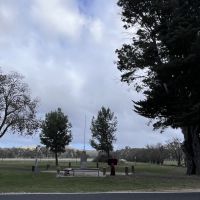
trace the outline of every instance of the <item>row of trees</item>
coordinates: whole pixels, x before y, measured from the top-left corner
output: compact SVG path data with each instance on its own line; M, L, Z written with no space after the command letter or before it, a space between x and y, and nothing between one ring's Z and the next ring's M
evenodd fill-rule
M149 162L155 164L163 164L164 160L175 161L177 162L177 166L181 166L183 164L184 160L184 154L181 148L182 143L181 143L180 139L176 138L175 137L172 141L168 141L165 145L163 145L159 143L155 145L148 145L144 148L136 148L126 147L123 149L118 150L114 151L111 152L111 155L119 159L124 159L128 161L136 162ZM45 147L40 147L39 151L38 153L36 148L0 148L0 157L1 159L6 158L35 158L37 154L38 158L53 158L55 154ZM66 148L64 153L59 153L59 157L62 158L80 158L82 151L68 148ZM106 162L107 160L107 156L105 153L101 153L101 151L97 156L97 152L87 152L87 156L95 159L93 160L95 161L99 161Z
M52 158L54 157L54 153L50 151L50 150L45 147L40 147L38 153L36 148L18 148L14 147L12 148L0 148L0 157L1 159L6 158L35 158L37 154L39 158ZM73 149L67 148L66 147L65 152L64 152L60 154L59 155L60 158L79 158L81 154L81 152L82 151Z
M64 115L64 114L59 107L58 110L47 113L45 119L42 123L41 129L42 131L40 135L41 143L45 145L49 150L55 154L56 165L58 165L58 154L64 152L65 152L65 147L72 141L72 137L71 128L72 126L68 119L68 116ZM110 156L110 152L113 151L113 142L116 141L115 133L117 129L117 119L113 112L109 109L102 107L97 116L92 118L91 126L92 138L90 141L91 146L98 151L102 151L106 153L108 159Z
M144 148L133 148L127 147L123 149L115 151L114 156L120 159L126 159L124 160L135 162L133 161L142 162L149 162L155 164L163 164L165 160L173 161L177 161L177 166L181 166L185 159L184 154L182 150L182 144L180 140L181 139L175 138L171 141L167 142L167 144L163 145L159 143L155 145L148 145Z

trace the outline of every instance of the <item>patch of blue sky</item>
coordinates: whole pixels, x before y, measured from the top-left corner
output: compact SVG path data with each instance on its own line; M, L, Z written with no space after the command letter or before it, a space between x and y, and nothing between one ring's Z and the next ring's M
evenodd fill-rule
M96 0L77 0L79 9L81 13L83 13L85 15L89 16L93 16L95 14L94 11L93 7L94 7Z

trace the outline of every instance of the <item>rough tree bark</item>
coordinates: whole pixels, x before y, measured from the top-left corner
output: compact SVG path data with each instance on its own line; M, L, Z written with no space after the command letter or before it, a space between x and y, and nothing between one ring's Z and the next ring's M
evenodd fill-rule
M200 175L200 127L197 125L193 125L195 126L190 126L182 128L182 131L184 135L183 151L184 151L186 158L187 174L190 175Z
M180 167L181 165L181 156L179 156L177 160L177 166Z

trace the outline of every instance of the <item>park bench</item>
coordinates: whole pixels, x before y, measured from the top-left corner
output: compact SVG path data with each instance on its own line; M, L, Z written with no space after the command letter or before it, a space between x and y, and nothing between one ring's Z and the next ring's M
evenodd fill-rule
M74 177L76 173L80 172L81 173L85 173L96 172L99 177L99 170L100 172L99 168L83 168L85 169L77 168L65 168L64 170L64 174L65 176L70 175L70 173L71 171Z
M62 171L64 171L64 176L70 175L70 171L71 172L74 170L71 168L66 168Z

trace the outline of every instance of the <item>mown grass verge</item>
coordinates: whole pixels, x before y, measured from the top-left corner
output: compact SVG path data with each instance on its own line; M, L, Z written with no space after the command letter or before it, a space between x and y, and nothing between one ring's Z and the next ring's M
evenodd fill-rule
M137 163L135 167L135 174L127 176L121 174L114 177L106 176L108 177L76 177L56 178L56 175L51 173L43 173L35 174L31 172L32 162L12 161L0 161L0 192L96 192L119 191L159 191L168 190L191 189L200 189L200 177L194 176L185 176L185 168L179 168L175 166L161 166L153 165L149 164ZM117 172L123 172L125 166L129 165L129 167L134 163L129 163L127 164L120 164L117 168ZM41 170L45 169L46 163L41 161L40 166ZM89 163L90 167L95 167L96 163ZM62 163L62 167L68 166L68 163ZM71 164L75 166L79 166L76 162ZM100 168L107 165L103 164L100 164ZM54 167L51 168L55 169Z

